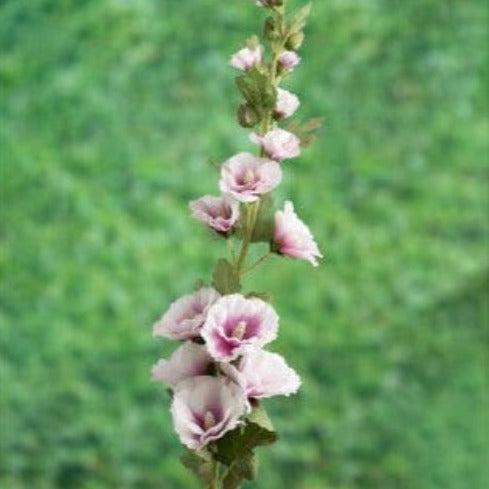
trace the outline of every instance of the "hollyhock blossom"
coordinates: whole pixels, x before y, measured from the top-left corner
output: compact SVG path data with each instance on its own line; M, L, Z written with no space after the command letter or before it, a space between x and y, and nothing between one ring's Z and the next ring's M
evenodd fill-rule
M249 202L256 201L260 195L267 193L274 189L281 182L282 176L282 171L279 165L274 161L269 160L265 158L260 158L250 153L242 152L228 159L223 165L221 171L221 177L219 185L222 192L230 194L238 200L242 202Z
M300 154L300 140L296 135L283 129L274 129L262 136L260 136L255 133L250 133L250 140L255 144L260 145L268 156L273 160L280 161L296 157Z
M277 91L277 101L275 111L275 116L280 119L291 117L298 108L300 104L298 97L294 94L286 90L278 88Z
M319 250L312 233L302 220L300 220L294 210L292 202L286 200L283 211L277 211L275 215L274 231L274 235L273 239L275 247L279 253L293 258L302 259L308 261L314 266L318 265L317 258L323 258Z
M230 196L226 195L218 197L207 195L190 202L189 206L192 212L193 217L201 221L214 230L219 233L228 233L234 226L238 220L240 215L239 208L239 202Z
M285 68L292 70L294 68L300 63L301 59L295 51L290 51L286 50L281 53L278 58L278 62Z
M222 364L221 367L224 372L244 389L248 398L258 399L271 397L279 395L289 395L297 392L301 384L301 380L295 371L289 367L281 355L256 348L249 348L238 361L237 365L227 364Z
M255 48L246 47L242 49L237 52L232 56L230 61L230 65L237 69L242 70L247 70L255 66L260 64L262 59L262 47L260 46L253 47Z
M169 359L161 359L152 367L152 375L153 379L164 383L174 389L177 384L186 378L205 374L213 362L204 345L197 344L191 341L187 341L174 351Z
M226 433L240 424L240 419L246 412L248 408L246 398L240 386L225 377L198 376L189 378L179 383L174 392L171 409L175 430L179 436L182 444L193 450L201 449L210 442L220 438Z
M234 360L250 345L260 347L272 341L276 338L278 330L278 316L273 307L263 300L256 298L247 298L240 294L225 295L215 303L209 310L206 321L201 332L209 352L214 359L221 362L228 362Z
M200 330L205 321L208 309L219 299L220 295L213 287L203 287L194 293L183 296L173 302L167 312L153 326L153 336L161 336L177 340L191 339L200 335Z

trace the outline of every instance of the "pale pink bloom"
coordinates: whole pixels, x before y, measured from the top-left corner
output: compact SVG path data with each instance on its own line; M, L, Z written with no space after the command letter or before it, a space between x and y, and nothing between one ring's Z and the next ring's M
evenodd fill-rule
M300 63L301 59L295 51L288 51L286 50L281 53L278 58L279 63L284 67L291 70L297 66Z
M247 298L240 294L233 294L222 297L211 307L201 333L209 352L214 359L221 362L227 362L235 359L250 345L260 347L276 339L278 328L278 316L273 307L263 300L256 298Z
M237 69L242 70L247 70L251 68L256 65L260 65L262 58L262 46L258 46L254 48L245 47L237 52L232 56L230 61L230 65Z
M255 144L260 145L268 156L269 157L274 160L279 161L296 157L300 154L300 140L296 135L283 129L278 128L270 131L263 136L259 136L255 133L250 133L250 140Z
M274 237L273 241L279 253L293 258L302 259L308 261L314 266L318 265L317 258L323 258L319 250L312 233L302 220L300 220L294 210L292 202L286 200L283 211L277 211L275 215Z
M186 379L186 378L205 374L213 362L204 345L200 345L190 341L186 341L173 352L169 359L160 359L152 368L152 376L154 380L165 383L168 387L175 388L178 383Z
M241 418L248 409L247 400L240 386L225 377L199 376L189 378L179 383L174 392L171 409L175 430L179 436L181 442L191 450L201 449L210 442L221 438L224 434L238 426Z
M200 330L205 321L208 309L219 299L220 295L213 287L202 288L195 292L181 297L172 303L166 313L153 326L153 336L161 336L177 340L191 339L200 335Z
M249 348L238 361L237 365L230 364L221 364L221 369L232 379L240 385L246 393L247 397L256 399L261 398L266 398L281 395L289 395L297 392L301 384L301 380L295 371L289 367L282 356L278 354L255 348Z
M298 108L300 104L298 97L294 94L284 89L278 88L277 91L277 101L275 111L275 115L279 118L287 118L294 114L294 113Z
M260 195L267 193L274 189L281 182L282 176L282 171L279 165L274 161L269 160L265 158L260 158L250 153L242 152L228 159L223 165L221 171L221 178L219 184L220 188L223 193L229 193L238 200L242 202L249 202L256 201Z
M193 217L201 221L219 233L228 233L234 226L238 220L240 214L238 201L229 195L225 195L218 197L207 195L190 202L189 206L192 212Z

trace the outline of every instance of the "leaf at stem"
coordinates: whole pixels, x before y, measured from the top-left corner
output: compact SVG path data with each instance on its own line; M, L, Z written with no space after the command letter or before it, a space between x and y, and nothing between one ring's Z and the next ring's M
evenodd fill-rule
M213 285L217 291L224 295L239 292L241 288L238 274L235 269L228 260L221 258L217 261L213 274Z
M249 106L254 109L257 115L261 120L269 111L273 110L276 104L277 94L277 90L270 82L269 77L265 74L260 72L258 68L255 67L236 77L236 85Z
M237 489L244 479L251 480L255 479L257 477L258 469L258 464L256 456L252 452L248 452L243 456L235 460L232 464L223 480L223 489Z
M237 460L250 454L257 447L272 444L278 439L277 435L266 412L262 407L255 406L243 425L229 432L222 438L217 443L216 459L229 467Z
M181 463L194 474L202 483L206 487L210 485L214 478L214 462L210 453L206 451L193 451L187 449L184 455L181 456Z
M293 34L294 33L302 31L306 24L307 20L312 8L312 4L309 3L297 11L290 24L289 28L289 32Z

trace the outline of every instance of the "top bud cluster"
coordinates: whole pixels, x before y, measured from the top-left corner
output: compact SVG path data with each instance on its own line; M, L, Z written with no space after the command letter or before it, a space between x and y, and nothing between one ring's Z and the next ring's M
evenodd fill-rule
M168 360L162 359L153 367L153 378L166 384L172 393L172 413L175 429L182 443L199 456L186 464L201 476L204 464L225 467L224 487L238 487L231 484L238 477L233 471L238 461L241 468L252 460L254 446L275 440L272 425L258 421L254 412L259 406L259 399L279 395L288 395L297 391L300 385L299 377L280 355L264 350L265 346L277 337L279 326L279 317L263 292L242 293L242 277L273 254L307 261L315 267L322 256L309 228L296 214L292 202L286 201L282 210L274 211L272 192L282 181L282 162L299 156L303 147L310 142L312 131L318 127L316 120L280 129L277 124L293 115L300 106L299 97L278 86L302 62L297 52L304 39L303 29L310 7L304 7L289 21L285 14L285 0L258 0L256 4L269 10L264 26L264 36L268 50L253 36L246 45L231 57L230 65L241 72L235 80L243 99L238 109L238 120L241 126L251 129L249 141L258 146L258 154L240 152L224 161L220 169L219 196L206 195L189 203L192 215L228 243L229 256L218 260L209 286L199 285L196 291L177 299L154 326L153 334L184 342ZM268 252L250 264L248 253L252 244L268 242ZM236 445L244 444L243 453L236 449ZM251 478L251 473L241 473L240 477ZM239 250L235 251L235 243L239 243ZM230 439L234 444L230 453Z

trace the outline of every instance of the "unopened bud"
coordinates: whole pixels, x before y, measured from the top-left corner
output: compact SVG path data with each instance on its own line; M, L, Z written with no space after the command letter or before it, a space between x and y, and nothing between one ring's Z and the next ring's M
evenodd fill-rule
M264 29L264 33L266 38L271 41L275 40L279 38L280 34L276 21L273 17L268 17L265 22Z
M259 4L265 7L273 7L282 6L284 2L284 0L258 0L258 4Z
M239 106L237 114L238 122L242 127L249 128L253 127L260 122L261 119L259 113L252 107L248 104L244 103Z
M304 34L302 31L298 31L291 34L288 38L286 42L286 48L292 50L296 50L300 48L304 40Z

